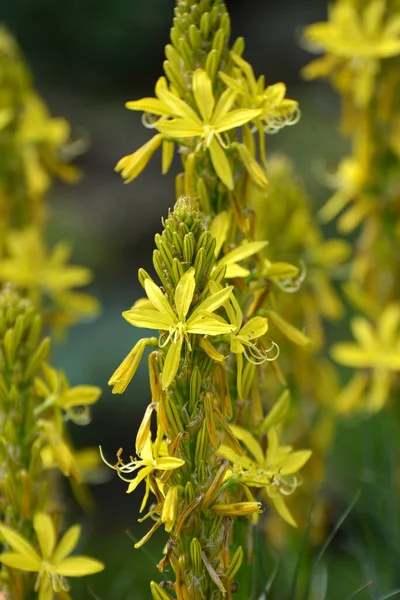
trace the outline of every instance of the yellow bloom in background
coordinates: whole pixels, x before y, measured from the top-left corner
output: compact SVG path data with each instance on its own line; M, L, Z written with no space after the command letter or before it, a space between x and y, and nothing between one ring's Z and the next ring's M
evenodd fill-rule
M68 591L69 587L66 577L80 577L97 573L103 570L104 566L100 561L84 556L69 557L78 543L81 530L79 526L74 526L68 529L57 545L56 542L56 531L52 520L46 513L36 513L33 523L39 546L39 550L32 546L30 542L12 528L0 524L0 535L4 542L12 548L13 552L3 552L0 556L0 562L9 567L25 571L38 573L35 590L39 592L38 600L53 600L55 592Z
M56 295L72 288L87 285L92 279L89 269L83 267L67 265L72 249L65 243L58 243L48 254L39 233L35 228L29 228L24 230L11 232L8 236L6 242L7 257L0 259L0 280L4 282L11 282L27 289Z
M47 364L43 364L42 369L42 376L35 378L35 388L36 394L44 401L35 410L35 416L38 416L45 411L53 407L57 407L63 411L74 421L82 425L83 419L89 419L89 407L97 402L101 395L102 391L99 387L85 385L70 387L64 373L55 369Z
M352 320L351 326L356 342L339 343L334 345L332 349L332 356L338 363L355 368L371 370L372 381L367 404L369 410L378 411L382 408L388 397L395 373L400 371L400 305L392 304L383 310L376 323L375 327L366 319L362 317L357 317ZM353 383L355 393L361 393L363 383L360 379L358 387Z
M284 520L293 526L297 526L282 496L292 493L299 484L297 476L298 471L304 466L311 456L311 450L303 450L293 451L292 446L279 446L278 429L274 426L268 428L268 444L266 452L254 435L241 427L234 425L229 425L232 432L246 447L251 455L239 456L230 447L222 445L217 452L233 464L233 481L237 477L239 481L249 487L265 488L267 495L272 501L277 511Z
M162 136L155 136L148 144L150 145L137 151L135 159L125 157L117 164L117 170L122 170L122 175L132 180L142 170L153 152L161 143L163 138L169 138L179 141L190 138L198 139L197 148L203 147L208 149L212 163L216 173L223 183L230 189L234 188L232 171L225 151L229 143L222 138L221 134L249 122L259 115L261 111L257 109L232 109L237 95L233 90L226 90L216 102L214 97L211 79L203 69L196 69L193 75L192 86L197 112L183 100L163 86L158 89L158 98L147 98L134 102L128 103L128 108L135 110L143 110L151 114L162 117L153 124Z
M337 81L339 88L353 95L355 104L361 108L368 105L374 91L375 79L380 67L380 60L400 55L400 13L388 15L385 19L387 11L387 4L385 0L370 0L362 11L358 11L353 2L346 0L340 0L330 7L329 14L329 21L312 24L306 28L304 35L305 41L310 45L312 49L323 50L327 52L326 56L313 62L304 69L303 74L308 78L325 77L337 71Z
M207 298L188 315L192 302L195 289L195 270L192 266L182 277L175 290L175 308L171 306L163 292L150 278L145 281L145 291L153 308L134 308L123 313L124 318L133 326L159 330L168 332L166 340L162 342L162 347L169 345L163 368L162 379L162 385L164 389L172 384L179 367L183 343L185 339L190 350L188 334L209 335L214 336L229 333L234 328L220 317L213 314L228 298L233 290L232 286L224 288Z

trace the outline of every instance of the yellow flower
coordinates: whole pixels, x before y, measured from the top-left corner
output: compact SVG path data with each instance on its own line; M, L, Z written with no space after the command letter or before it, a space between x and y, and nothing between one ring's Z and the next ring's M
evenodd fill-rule
M8 257L0 260L0 280L10 282L36 292L45 292L55 295L63 293L74 287L87 285L91 280L91 274L89 270L83 267L67 265L70 254L70 248L63 243L58 243L48 255L38 231L34 228L11 232L7 239L6 245Z
M277 511L283 519L291 525L297 526L282 496L292 493L299 484L296 475L309 459L311 455L311 450L293 451L292 446L280 446L277 427L269 427L268 432L268 450L264 451L258 440L248 431L236 425L230 425L232 432L247 448L251 456L239 456L228 446L222 445L217 452L233 464L233 470L229 484L239 482L250 487L265 488ZM293 478L287 480L288 476Z
M234 77L229 76L223 72L219 73L220 77L229 88L240 96L246 106L261 109L260 115L253 120L262 122L265 133L275 133L283 127L287 125L292 125L298 122L300 114L297 101L285 98L286 90L285 84L281 82L265 87L265 79L263 75L256 80L252 66L239 55L232 52L231 56L238 68Z
M226 287L211 295L207 298L188 315L192 302L195 289L195 270L192 266L182 277L175 290L175 308L171 306L163 292L150 278L145 281L145 290L153 308L133 308L123 313L124 318L133 326L159 330L168 332L166 340L162 342L162 347L169 345L162 372L162 385L164 389L170 386L173 381L178 370L183 342L185 339L190 350L188 334L209 335L213 336L228 333L234 328L220 317L213 314L228 298L233 290L232 286Z
M311 78L329 75L333 71L338 70L337 83L354 96L354 100L357 106L364 107L368 105L371 99L374 88L375 77L379 70L380 65L379 61L400 54L400 14L392 14L385 20L386 0L370 0L362 11L358 11L352 2L346 1L338 1L331 8L329 12L329 21L316 23L306 28L304 36L306 41L314 48L325 50L328 54L324 57L310 64L304 71L306 77Z
M113 386L112 393L115 394L120 394L124 392L135 374L140 363L144 351L147 346L153 346L157 344L157 338L141 338L136 344L128 355L116 370L108 381L108 385Z
M166 444L163 442L161 433L159 428L156 440L153 445L151 438L151 432L148 433L147 439L139 455L139 459L132 459L129 463L124 463L120 457L122 450L118 453L118 461L115 466L106 461L100 448L102 459L107 465L117 471L119 477L124 481L129 483L127 493L133 492L142 481L146 479L146 491L140 509L140 513L144 509L149 496L151 485L150 476L153 472L160 471L170 471L179 468L185 464L184 460L169 456ZM139 469L141 469L133 480L127 478L126 475L134 472Z
M226 264L226 269L225 278L247 277L252 272L237 263L257 254L268 245L268 241L257 241L255 242L245 242L225 254L218 262L214 269ZM228 211L221 211L214 219L210 227L210 233L216 240L215 255L217 259L222 248L227 240L231 221Z
M44 400L35 410L36 417L52 407L57 407L61 409L75 422L81 424L89 418L89 411L88 407L97 402L101 394L101 388L86 385L70 387L66 378L63 372L59 372L49 365L43 364L42 368L43 376L35 378L35 390L38 397Z
M68 591L69 587L65 576L80 577L101 572L105 566L97 560L84 556L69 557L79 541L80 533L80 526L74 526L67 530L60 542L56 546L56 533L54 525L50 517L44 513L37 513L34 517L34 526L40 550L35 549L30 542L13 529L0 524L0 534L5 542L12 548L13 552L3 552L0 556L0 561L5 565L12 568L39 573L34 590L39 591L38 600L53 600L54 592Z
M266 350L262 345L258 344L254 341L264 336L268 329L268 321L265 317L257 316L252 318L243 325L243 315L239 304L233 295L225 304L225 308L227 312L230 323L235 327L234 331L230 334L230 351L236 355L237 365L237 386L239 397L242 397L243 355L251 364L260 365L267 361L271 361L276 359L279 353L279 348L275 342L271 342L269 347ZM273 349L275 351L272 355L270 354Z
M387 399L394 377L394 373L400 371L400 305L392 304L383 311L378 319L375 329L364 317L358 317L352 320L352 331L357 343L352 342L335 344L332 349L332 356L338 363L351 367L372 370L372 383L369 400L367 406L372 410L377 411L381 409Z
M154 127L161 133L161 137L154 136L151 147L137 151L136 158L140 162L140 166L137 170L133 161L129 171L129 162L128 157L124 157L117 166L117 170L123 170L123 175L132 179L142 170L143 164L165 137L180 140L188 138L199 138L199 145L208 149L212 163L216 173L221 180L229 189L233 189L233 174L225 150L227 145L220 134L247 123L259 115L261 111L257 109L240 109L232 110L237 94L231 90L226 90L216 102L213 93L211 79L203 69L195 69L192 82L194 99L197 111L163 85L159 86L157 93L159 98L145 98L136 102L131 102L126 106L133 110L143 110L151 114L161 116L159 120L154 123ZM138 152L143 151L139 158Z

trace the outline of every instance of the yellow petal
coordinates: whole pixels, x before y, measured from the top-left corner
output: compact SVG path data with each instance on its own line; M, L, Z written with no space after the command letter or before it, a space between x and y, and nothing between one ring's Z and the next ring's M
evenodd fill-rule
M213 123L215 130L219 133L224 132L240 126L256 118L261 115L262 109L237 109L231 111L223 116L216 122Z
M234 186L232 173L229 161L224 151L214 136L209 145L210 158L216 173L222 182L226 185L229 190L233 190Z
M263 465L264 461L264 453L258 440L247 430L241 427L231 424L230 427L233 433L239 440L243 442L248 449L256 460L259 465Z
M202 136L203 132L203 125L184 119L177 118L172 120L164 121L160 121L155 124L156 129L163 134L173 138L177 138L196 137Z
M174 155L175 144L172 142L167 140L163 140L162 147L162 174L167 174L171 165Z
M122 173L123 178L129 182L136 178L146 166L154 153L161 144L163 137L161 134L157 134L135 152L133 154L123 157L116 165L115 170Z
M137 476L130 482L127 490L126 493L130 493L134 491L141 482L142 481L152 472L153 468L152 466L146 466L140 470Z
M115 394L119 394L123 393L135 374L140 363L144 350L149 342L156 341L156 338L144 338L139 340L124 360L116 370L108 382L108 385L113 386L112 393Z
M286 504L284 500L281 495L275 495L271 497L274 506L278 513L286 522L294 527L298 527Z
M104 568L104 564L97 560L84 556L76 556L74 557L66 558L53 567L53 571L59 575L76 577L80 577L101 572Z
M230 263L232 264L228 264L226 270L225 275L225 279L236 278L244 278L250 275L250 270L240 266L241 265L234 263Z
M48 514L42 513L37 513L34 517L33 523L36 534L38 539L42 554L45 559L49 559L53 552L55 546L56 540L55 529L53 523L51 519Z
M223 515L228 515L232 516L237 515L246 515L251 514L255 512L260 513L262 512L261 507L262 506L260 502L236 502L238 503L226 504L214 504L211 509L218 514Z
M176 287L175 296L176 311L181 322L184 322L192 301L196 285L195 278L195 270L192 266L181 278Z
M171 318L171 322L176 321L176 316L162 290L150 279L146 279L144 283L146 293L149 299L155 308L161 313L165 313Z
M32 557L20 554L14 553L2 553L0 556L0 563L10 567L30 572L39 572L41 564L38 556L37 559L33 559Z
M200 343L200 345L207 355L215 361L218 362L223 362L225 361L227 357L219 353L209 340L205 338L201 338Z
M228 286L212 294L205 299L193 312L188 320L188 324L192 322L196 317L202 313L207 312L213 312L223 305L228 299L231 295L234 286Z
M215 103L212 88L212 83L210 78L206 72L202 69L196 69L193 75L193 92L197 106L204 121L208 123L210 121L214 108Z
M392 382L392 375L388 369L379 368L374 370L368 404L368 409L372 412L378 412L383 408L388 398L390 389Z
M252 340L260 337L264 335L268 329L268 320L264 317L257 316L249 320L240 330L239 335L248 339L248 340Z
M221 335L229 333L234 330L234 326L225 322L222 318L219 318L211 313L204 312L199 315L189 323L187 325L187 329L188 333L204 335Z
M136 435L136 453L140 456L143 449L150 435L151 419L153 412L157 407L157 403L152 402L151 404L147 406L146 410Z
M187 103L171 92L166 89L159 89L159 96L168 107L169 107L172 114L184 119L189 122L198 127L202 127L202 123L199 117L196 113Z
M221 211L215 218L212 222L210 228L210 233L216 240L215 256L218 256L222 247L227 239L228 233L230 226L230 214L226 211Z
M349 382L340 392L334 401L334 409L340 414L346 414L353 410L357 405L361 404L362 400L369 378L367 374L362 372L358 372L351 378Z
M282 467L280 470L281 475L288 475L296 473L303 467L310 458L312 454L311 450L301 450L292 452L282 460Z
M217 102L212 118L212 122L215 123L219 121L222 117L224 115L229 112L233 105L237 96L237 90L227 89L221 95Z
M133 326L137 327L160 330L169 330L170 326L175 324L175 321L168 314L159 312L160 311L149 309L131 309L122 313L123 317Z
M366 351L354 343L339 343L332 346L331 355L334 360L340 364L352 367L361 368L366 368L374 366L374 354Z
M287 390L285 390L277 401L273 406L264 420L261 426L261 432L266 433L270 427L278 424L282 421L285 416L290 405L290 392Z
M167 354L163 368L162 377L162 386L164 390L169 387L173 381L178 371L181 354L182 344L183 340L180 336L176 341L172 341L168 350Z
M1 536L6 542L9 546L18 553L32 561L37 561L40 565L40 558L38 554L28 541L24 539L21 535L11 528L0 524L0 532Z
M62 560L71 553L72 553L78 543L80 537L81 529L79 525L74 525L68 529L65 533L57 546L55 551L52 556L52 563L56 564Z
M173 470L179 468L185 464L184 460L173 457L163 457L158 459L157 459L155 468L159 470L170 471L168 470Z
M289 323L281 317L274 311L268 311L268 316L270 320L277 328L281 330L284 335L291 341L296 344L305 348L310 348L313 344L312 340L308 337L302 332Z
M96 403L100 396L102 392L100 388L93 386L76 386L69 389L61 396L61 404L64 408L68 408L76 406L86 405L90 405Z
M259 242L247 242L239 246L222 257L218 264L230 264L238 262L256 254L262 250L269 243L266 241L261 241Z
M166 104L157 98L152 98L147 97L137 101L130 101L125 104L126 108L130 110L137 110L147 112L155 115L164 116L171 116L171 111Z
M262 168L258 162L254 158L251 153L246 146L242 143L237 143L236 146L239 152L240 157L245 167L253 181L261 188L266 189L268 185L268 182L265 174Z

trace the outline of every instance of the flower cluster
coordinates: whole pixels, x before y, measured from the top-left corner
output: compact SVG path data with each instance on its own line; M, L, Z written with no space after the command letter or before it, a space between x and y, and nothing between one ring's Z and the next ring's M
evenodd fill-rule
M86 449L83 456L73 448L67 428L67 420L82 425L90 421L90 406L99 399L101 390L93 386L70 387L64 373L53 368L49 361L51 337L43 337L44 324L51 335L96 312L99 308L95 299L74 289L88 284L92 276L86 268L69 265L70 245L61 242L49 251L45 242L46 208L45 197L55 175L69 182L75 180L78 171L67 162L70 127L66 120L51 117L44 103L33 88L29 74L12 37L5 30L0 30L0 306L0 454L1 458L0 515L0 598L24 600L38 592L39 600L69 599L67 576L81 576L99 572L104 568L101 562L85 557L68 557L78 543L80 529L77 525L69 529L57 544L61 523L59 503L54 492L54 484L60 474L68 477L78 500L89 506L91 498L84 484L85 466L93 456L93 449Z
M312 452L281 443L284 417L289 407L289 395L276 360L280 352L275 337L281 329L294 341L309 347L310 341L306 334L284 319L276 310L275 295L298 284L302 269L278 257L275 263L265 237L257 240L258 224L252 200L258 192L268 204L265 136L299 120L298 102L286 98L286 86L280 82L266 85L263 75L257 79L251 66L243 59L244 41L240 37L229 47L230 20L223 0L178 1L163 73L155 87L155 96L127 103L128 110L143 111L143 124L156 132L144 146L120 160L116 168L127 182L136 178L161 146L163 174L169 170L175 150L182 159L183 171L176 178L176 204L163 223L162 235L156 234L153 266L161 285L141 268L138 278L147 295L122 314L131 325L155 331L154 337L140 339L109 380L115 394L125 392L147 348L151 348L148 362L152 398L136 436L136 456L125 460L122 448L118 453L116 462L103 458L128 485L128 494L145 482L141 512L153 498L144 519L151 517L153 524L148 533L136 546L144 544L158 527L164 526L170 537L159 570L173 565L174 581L151 584L153 599L214 598L230 597L237 587L235 576L241 565L245 568L245 547L252 535L251 523L257 522L265 502L292 526L297 523L284 498L300 485L299 472L308 461ZM233 524L243 516L249 526L247 541L239 536ZM276 378L269 392L261 389L268 372Z

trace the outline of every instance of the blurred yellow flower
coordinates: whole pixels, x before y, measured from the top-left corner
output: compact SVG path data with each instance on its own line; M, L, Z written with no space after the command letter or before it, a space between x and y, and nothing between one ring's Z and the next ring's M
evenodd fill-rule
M329 10L329 21L312 24L305 29L304 37L312 49L325 50L326 56L313 62L304 69L303 73L307 78L326 77L336 72L336 81L339 88L351 94L357 106L364 107L368 105L374 91L375 78L380 68L380 60L400 54L400 13L391 14L385 19L387 8L386 0L370 0L362 11L358 11L353 2L349 0L340 0L331 6Z
M354 318L351 325L356 342L337 343L332 347L332 357L339 363L353 368L368 369L372 370L372 381L368 404L370 410L377 411L381 409L386 401L396 372L400 372L400 306L396 304L391 304L383 310L378 319L375 327L363 317ZM357 392L362 388L363 381L361 379L358 386L353 383Z
M66 577L80 577L97 573L103 570L104 566L100 561L84 556L69 557L79 541L81 528L76 525L68 529L58 544L56 544L56 531L52 520L46 513L37 513L34 517L33 523L39 546L39 551L27 540L15 530L4 525L0 525L0 535L6 543L12 548L13 552L3 552L0 556L0 562L9 567L26 571L39 573L34 590L39 591L38 600L53 600L54 592L69 591L69 586Z

